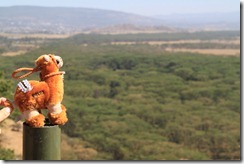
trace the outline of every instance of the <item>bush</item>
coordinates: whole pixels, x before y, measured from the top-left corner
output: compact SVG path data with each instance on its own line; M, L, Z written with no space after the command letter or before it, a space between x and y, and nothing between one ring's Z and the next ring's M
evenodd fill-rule
M0 160L15 160L14 150L13 152L13 150L0 148Z

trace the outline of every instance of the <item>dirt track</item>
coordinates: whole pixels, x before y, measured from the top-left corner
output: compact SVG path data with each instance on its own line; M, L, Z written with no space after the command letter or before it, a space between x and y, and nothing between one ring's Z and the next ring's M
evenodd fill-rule
M2 122L0 127L1 131L0 136L0 143L1 147L9 149L14 150L14 152L16 156L16 160L22 160L22 122L20 122L16 123L16 122L10 119L7 119Z

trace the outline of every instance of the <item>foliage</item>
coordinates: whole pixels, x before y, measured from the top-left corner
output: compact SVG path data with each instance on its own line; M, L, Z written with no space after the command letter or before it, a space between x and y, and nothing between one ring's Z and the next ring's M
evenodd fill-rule
M102 35L98 34L80 34L75 36L68 39L69 43L77 43L75 44L82 43L80 44L89 43L93 43L91 44L100 43L120 42L122 41L131 42L129 41L136 42L159 41L165 41L186 40L193 40L198 39L202 40L219 39L217 40L224 39L232 39L240 36L240 32L238 31L219 31L207 32L201 31L203 32L197 32L191 33L191 32L165 33L156 33L146 34L142 33L132 34L120 34L114 35L106 34Z
M65 79L65 94L63 104L67 106L69 121L62 129L69 137L83 141L91 154L89 159L94 160L177 160L181 159L198 160L233 160L240 159L240 57L215 56L183 53L168 53L157 47L145 44L127 45L109 45L99 44L118 38L116 40L150 38L156 39L157 35L148 35L136 34L132 37L128 35L115 36L94 34L88 35L82 34L61 41L51 43L39 49L22 56L12 58L0 57L3 63L0 67L7 75L16 67L31 66L33 60L41 54L50 53L61 55L64 61ZM209 32L189 35L177 34L168 34L160 35L159 38L168 39L180 39L184 37L193 38L200 35L203 39L211 37L226 37L232 33L235 38L236 32ZM84 159L77 155L66 159ZM73 151L83 152L76 147Z
M14 158L14 151L9 149L4 149L0 147L0 160L13 160Z

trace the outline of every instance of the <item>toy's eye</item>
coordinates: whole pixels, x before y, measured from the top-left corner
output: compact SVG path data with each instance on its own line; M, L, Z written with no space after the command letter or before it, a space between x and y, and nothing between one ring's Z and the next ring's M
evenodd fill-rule
M59 69L60 68L63 66L63 61L61 57L57 56L55 56L55 61Z

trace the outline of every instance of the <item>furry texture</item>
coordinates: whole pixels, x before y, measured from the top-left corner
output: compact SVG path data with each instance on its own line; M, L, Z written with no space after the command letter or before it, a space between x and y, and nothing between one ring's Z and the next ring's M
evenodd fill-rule
M49 112L48 116L52 124L57 124L62 125L66 123L68 119L66 115L66 108L62 105L59 107L62 109L51 108L54 106L61 103L63 99L64 90L63 77L64 72L59 72L59 68L61 68L63 64L62 58L58 56L51 54L48 55L43 55L38 58L35 62L36 67L34 69L30 68L22 68L17 70L13 72L12 77L15 78L22 78L27 76L34 72L40 71L40 81L33 81L35 80L29 81L32 88L29 92L24 93L20 87L17 87L14 97L14 105L23 113L27 111L31 113L31 111L41 111L41 109L47 109ZM44 122L45 118L40 112L39 114L34 116L30 115L24 115L27 124L33 127L40 127L44 126ZM0 103L1 106L9 106L13 110L13 103L6 99L4 102ZM18 73L22 71L31 71L26 74L21 76L16 76L17 72ZM56 112L60 110L62 112ZM1 112L0 117L1 119Z
M31 119L26 119L26 123L32 126L33 127L40 127L44 126L45 117L41 114L38 115L30 118Z
M53 124L64 125L68 120L66 114L66 110L65 106L61 105L62 111L61 113L57 114L49 113L48 116L50 120Z

